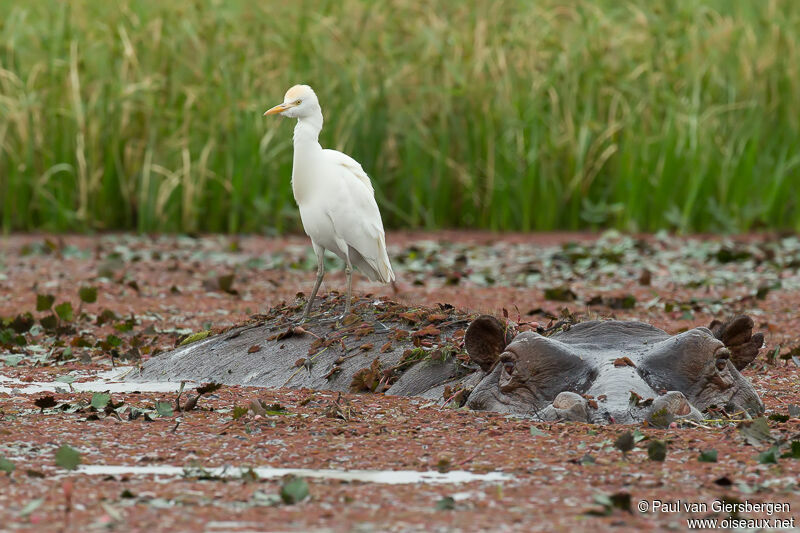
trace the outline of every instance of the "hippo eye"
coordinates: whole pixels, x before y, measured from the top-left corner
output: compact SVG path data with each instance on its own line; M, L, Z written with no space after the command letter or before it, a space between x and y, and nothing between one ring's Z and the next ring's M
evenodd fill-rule
M512 360L507 360L502 362L504 369L508 374L512 374L514 370L515 366L515 362Z

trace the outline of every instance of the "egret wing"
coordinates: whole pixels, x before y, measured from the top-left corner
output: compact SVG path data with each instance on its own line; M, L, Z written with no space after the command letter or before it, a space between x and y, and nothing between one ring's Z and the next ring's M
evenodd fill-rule
M339 151L328 149L324 149L323 154L334 164L343 166L356 178L367 187L371 195L374 195L374 190L370 179L359 163L349 156Z
M385 235L381 217L369 179L359 164L343 154L339 154L353 163L341 166L342 186L339 190L335 200L328 203L327 213L338 237L347 243L351 260L355 266L371 279L387 283L394 278L385 243ZM352 170L354 165L360 171L360 175Z

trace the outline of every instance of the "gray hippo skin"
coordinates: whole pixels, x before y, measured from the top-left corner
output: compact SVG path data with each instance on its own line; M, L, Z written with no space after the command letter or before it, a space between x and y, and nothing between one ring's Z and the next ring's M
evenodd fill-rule
M145 360L139 369L125 378L129 381L192 381L263 387L289 387L423 397L437 403L524 415L540 420L569 420L596 423L648 423L662 427L677 419L700 419L713 405L730 413L762 414L764 407L754 389L739 372L756 357L763 343L763 335L753 334L754 322L746 316L672 336L657 328L640 322L600 321L576 323L549 336L531 332L517 333L515 326L486 315L474 319L451 308L416 309L410 321L406 305L365 297L357 304L358 320L342 328L322 320L306 322L301 329L294 326L304 306L303 302L276 307L249 322ZM327 313L337 317L343 304L338 297L329 300Z
M702 413L712 406L723 408L729 413L743 411L752 416L763 414L764 407L755 390L739 371L754 359L763 343L762 334L752 335L753 321L744 315L724 324L712 323L713 333L709 328L699 327L674 336L650 325L638 322L594 321L579 323L550 337L531 332L521 332L506 344L508 332L497 319L484 315L472 322L465 335L465 345L472 361L480 365L485 374L469 396L467 404L470 408L528 415L541 420L567 420L597 423L638 423L646 420L654 426L665 426L678 419L703 419Z

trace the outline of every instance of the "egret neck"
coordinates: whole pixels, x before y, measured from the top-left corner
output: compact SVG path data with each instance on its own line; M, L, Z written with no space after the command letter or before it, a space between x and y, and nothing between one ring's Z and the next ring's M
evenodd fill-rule
M294 131L293 141L294 147L292 181L293 194L298 204L302 204L307 197L312 185L305 177L314 176L313 166L322 152L322 148L318 141L319 134L323 125L323 116L318 105L310 115L298 118Z

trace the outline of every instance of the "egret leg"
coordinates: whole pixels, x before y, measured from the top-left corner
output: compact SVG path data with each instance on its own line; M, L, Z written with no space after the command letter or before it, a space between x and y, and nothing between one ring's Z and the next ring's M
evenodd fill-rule
M312 242L317 259L317 277L310 297L300 322L305 322L308 318L314 301L324 276L324 253L325 249L313 243Z
M350 313L351 302L352 292L352 267L350 263L349 256L347 262L345 271L346 275L346 300L344 312L342 316L345 317Z

